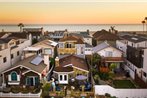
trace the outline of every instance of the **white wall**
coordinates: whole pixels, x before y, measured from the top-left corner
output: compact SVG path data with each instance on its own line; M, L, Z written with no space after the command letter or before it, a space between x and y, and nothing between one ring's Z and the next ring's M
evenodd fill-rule
M68 84L68 74L64 73L63 74L58 74L58 80L59 84ZM62 76L62 80L60 80L60 75ZM65 81L64 77L65 75L67 79Z
M122 50L124 55L122 56L126 57L127 45L123 42L122 42L119 40L117 40L116 43L116 47L121 50Z
M144 53L143 57L144 57L143 65L143 69L146 73L147 71L147 49L144 49Z
M124 69L129 71L130 77L133 79L135 79L135 72L130 68L126 65L125 65Z
M10 48L5 49L0 51L0 56L1 54L0 61L0 73L8 68L12 65L16 63L16 62L20 60L22 53L23 49L31 45L31 39L29 40L27 40L22 43L18 45L19 46L10 50ZM7 58L7 62L5 63L3 63L3 58L6 57ZM13 54L14 58L12 60L11 58L11 54ZM19 56L17 56L17 51L19 51Z
M84 42L88 43L88 44L92 45L92 38L84 38Z
M137 43L132 43L134 42L126 41L128 42L127 45L134 47L147 47L147 42L145 41Z
M21 59L21 57L23 49L31 45L30 40L26 40L25 42L18 45L18 47L11 50L11 54L15 55L14 56L14 58L12 60L12 66L14 64ZM17 56L17 51L19 51L19 56Z
M85 48L85 55L92 55L92 48Z
M106 55L106 51L111 51L112 53L112 57L121 57L122 56L122 52L114 48L110 47L107 47L109 48L106 48L100 51L98 51L98 54L101 56L108 57Z
M85 50L85 44L76 44L77 54L77 55L85 55L85 52L84 54ZM83 50L83 54L82 53Z
M0 58L0 73L4 70L10 67L11 63L10 60L11 62L10 58L11 60L10 55L10 48L6 48L8 49L1 50L0 53L1 57ZM3 58L6 57L7 58L7 62L3 63Z
M119 98L127 98L125 97L132 98L147 98L147 89L116 89L110 86L106 85L95 85L95 96L96 94L101 95L105 95L105 93L108 93L112 95L110 96L115 96Z

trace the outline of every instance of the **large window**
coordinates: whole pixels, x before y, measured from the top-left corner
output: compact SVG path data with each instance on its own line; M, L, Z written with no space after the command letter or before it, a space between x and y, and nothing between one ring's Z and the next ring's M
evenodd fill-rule
M106 51L106 57L112 57L112 52L110 51Z
M64 75L64 79L66 82L67 78L67 75Z
M47 54L52 54L52 50L50 48L46 48L45 50L44 48L44 53Z
M3 59L3 63L6 63L7 62L7 58L5 56Z
M39 83L39 77L35 76L30 76L26 77L26 85L31 86L38 85Z
M15 58L14 57L13 53L12 55L11 53L11 59Z
M60 75L60 81L62 81L62 75Z
M17 81L17 73L15 71L11 73L11 80L13 81Z
M19 51L17 51L17 56L19 56Z
M143 74L145 78L147 75L144 71Z

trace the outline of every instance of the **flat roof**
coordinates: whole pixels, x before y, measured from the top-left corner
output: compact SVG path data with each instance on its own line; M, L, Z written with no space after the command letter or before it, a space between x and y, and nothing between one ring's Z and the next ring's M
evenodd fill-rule
M22 50L24 51L37 51L41 49L41 47L28 47L24 49Z

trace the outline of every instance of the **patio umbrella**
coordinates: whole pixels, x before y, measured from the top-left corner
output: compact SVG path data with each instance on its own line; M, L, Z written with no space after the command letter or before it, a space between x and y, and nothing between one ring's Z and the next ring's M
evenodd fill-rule
M87 78L87 77L83 75L79 75L75 77L77 80L86 80Z

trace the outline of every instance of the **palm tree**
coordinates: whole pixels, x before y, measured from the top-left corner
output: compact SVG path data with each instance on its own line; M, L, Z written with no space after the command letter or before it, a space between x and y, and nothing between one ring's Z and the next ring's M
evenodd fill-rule
M145 21L144 20L142 21L143 27L143 32L144 34L144 29Z
M110 30L112 34L113 33L115 32L115 26L110 26Z
M147 17L145 17L145 20L144 18L146 25L146 33L147 31Z
M20 26L20 32L22 32L22 27L24 27L24 24L23 23L19 23L18 26L19 28Z

